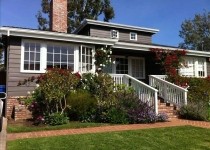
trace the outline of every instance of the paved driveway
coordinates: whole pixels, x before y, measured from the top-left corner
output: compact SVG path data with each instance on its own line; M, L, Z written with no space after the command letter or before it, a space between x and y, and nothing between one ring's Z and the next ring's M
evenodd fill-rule
M4 119L3 122L3 128L1 132L0 133L0 150L6 150L6 141L7 133L6 133L7 119L6 118L2 118Z

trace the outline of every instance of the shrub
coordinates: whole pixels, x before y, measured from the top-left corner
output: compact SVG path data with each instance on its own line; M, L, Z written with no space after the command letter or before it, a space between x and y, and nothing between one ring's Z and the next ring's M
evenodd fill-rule
M89 118L92 114L91 112L95 111L91 109L97 108L96 107L96 105L97 101L95 97L90 94L91 93L86 90L77 90L79 91L72 92L71 91L67 97L67 105L69 105L70 106L69 115L73 120L87 121L89 120L90 122L90 118Z
M87 74L83 74L82 79L82 85L81 83L82 88L88 91L98 99L104 101L112 100L113 98L114 90L113 92L114 86L114 82L110 75L102 73L97 74L85 73Z
M119 107L120 108L112 107L113 108L109 109L107 115L110 123L117 124L125 124L129 123L128 116L126 110L123 110L123 109Z
M58 68L54 68L50 70L49 70L44 74L39 76L38 79L39 86L40 90L42 93L46 102L46 106L47 110L48 113L61 112L61 114L64 113L65 109L67 108L66 101L66 96L72 88L74 88L77 84L79 80L79 78L74 74L72 74L71 70L60 69Z
M157 122L166 122L168 119L169 118L167 114L165 113L159 113L157 116Z
M67 124L69 120L68 119L65 114L56 113L52 113L52 114L45 116L45 123L46 123L53 126L58 125Z
M201 101L197 102L188 102L188 104L184 106L181 107L179 111L179 113L180 117L185 119L200 120L208 120L209 116L208 109L209 111L208 105L204 102Z
M153 123L157 121L157 118L155 113L153 107L149 106L147 102L144 102L140 100L138 100L135 107L131 108L130 109L128 112L129 118L131 123Z

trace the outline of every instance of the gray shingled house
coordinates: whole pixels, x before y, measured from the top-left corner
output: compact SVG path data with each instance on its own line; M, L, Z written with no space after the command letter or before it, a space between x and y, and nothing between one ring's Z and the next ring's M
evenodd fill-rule
M24 86L17 86L18 82L29 77L38 75L45 72L47 68L56 66L62 68L72 68L75 72L79 72L83 73L88 72L94 72L96 67L94 63L94 57L95 47L98 45L108 45L112 46L112 61L116 63L111 64L107 70L112 76L116 83L127 83L128 81L132 81L133 85L138 92L139 96L151 101L151 103L155 105L155 111L158 112L157 97L157 93L168 101L175 104L182 104L186 103L186 96L187 90L172 84L164 80L164 76L159 76L157 75L162 74L159 66L155 64L150 55L150 48L158 48L167 49L172 51L178 49L175 47L160 45L152 43L152 36L160 30L140 27L92 20L84 20L82 24L71 34L67 33L67 20L66 16L67 12L66 4L66 0L60 1L52 0L54 7L52 11L52 31L44 31L13 27L0 27L0 32L4 44L6 71L6 78L4 79L6 86L7 99L5 103L6 111L6 116L11 116L13 107L17 102L17 97L24 96L28 93L26 92L34 89L34 85ZM187 52L185 59L188 67L180 70L181 75L192 77L206 77L210 75L210 53L208 52L191 50L186 50ZM166 94L175 93L176 96L166 95ZM158 89L154 89L155 82ZM166 90L171 90L170 92Z

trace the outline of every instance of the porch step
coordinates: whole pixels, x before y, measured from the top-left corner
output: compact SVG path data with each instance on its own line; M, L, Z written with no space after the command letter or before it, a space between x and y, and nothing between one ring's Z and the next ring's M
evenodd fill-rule
M158 104L158 113L166 113L168 115L169 119L169 120L175 118L179 117L178 116L176 108L173 104L167 103L166 103L161 99L159 99Z

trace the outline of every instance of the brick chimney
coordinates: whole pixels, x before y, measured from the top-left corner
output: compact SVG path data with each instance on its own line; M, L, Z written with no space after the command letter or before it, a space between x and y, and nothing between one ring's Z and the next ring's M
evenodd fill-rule
M67 0L51 0L51 8L50 25L51 31L67 33Z

